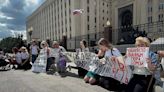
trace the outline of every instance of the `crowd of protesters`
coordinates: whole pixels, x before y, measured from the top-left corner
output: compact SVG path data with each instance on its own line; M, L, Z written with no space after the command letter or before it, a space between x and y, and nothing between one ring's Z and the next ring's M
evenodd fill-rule
M148 67L143 67L129 66L131 67L133 76L130 81L127 85L120 84L120 82L112 78L103 76L100 76L93 72L89 71L77 66L78 67L69 67L78 69L78 72L79 76L83 77L85 82L88 83L93 84L91 85L98 83L102 86L106 88L114 87L118 88L123 87L124 92L153 92L153 88L155 84L156 84L162 87L164 86L163 82L160 78L160 74L158 68L160 66L159 63L157 56L164 57L164 51L159 51L156 53L149 51L149 57L147 60ZM66 69L66 64L65 59L61 53L62 52L66 52L65 48L61 46L60 45L57 41L53 41L52 43L44 41L43 41L39 44L35 40L31 42L30 46L26 47L16 48L18 47L13 47L12 51L13 55L8 58L10 62L8 63L13 66L14 69L24 69L26 70L31 69L33 63L34 64L39 54L43 52L46 53L47 57L46 71L47 73L50 69L52 65L56 64L57 71L60 73L65 73ZM117 57L122 56L122 55L118 49L114 47L113 46L109 41L103 38L101 38L98 42L99 50L97 56L100 58L109 58L114 59ZM138 47L150 47L150 42L148 38L144 37L137 37L135 41L135 46ZM81 40L79 44L80 44L80 51L83 52L89 52L89 48L87 47L87 43L85 40ZM2 61L4 54L1 48L0 50L0 61ZM123 64L125 63L121 62L119 62ZM55 53L57 54L52 54Z
M163 88L164 88L164 83L161 79L160 72L159 67L160 69L160 64L158 60L158 56L163 57L164 57L164 51L158 51L158 53L155 53L151 51L150 50L148 55L149 57L146 61L148 65L148 67L144 67L130 66L131 68L133 77L132 77L130 81L127 85L123 84L122 84L118 81L112 78L103 76L100 76L93 72L89 71L86 74L84 78L84 81L93 85L93 84L97 83L102 86L108 89L108 88L110 89L117 88L114 90L119 90L120 87L122 91L123 89L124 91L125 92L153 92L154 86L155 85L157 85ZM99 51L100 52L96 55L100 58L104 57L105 58L109 58L113 59L117 57L122 56L120 52L117 48L113 47L113 45L105 39L103 38L98 41ZM137 37L135 41L135 46L138 47L150 47L150 42L148 38L144 37ZM119 62L123 64L125 63L121 62ZM104 63L100 61L102 60L99 61L102 63Z

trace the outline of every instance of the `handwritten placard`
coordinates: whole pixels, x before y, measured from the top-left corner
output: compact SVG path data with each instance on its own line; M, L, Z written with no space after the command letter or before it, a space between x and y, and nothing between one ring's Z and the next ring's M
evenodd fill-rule
M132 71L131 73L131 69L127 66L124 65L124 59L121 55L121 57L118 57L112 60L113 59L107 58L99 59L96 55L96 54L88 52L78 52L78 53L75 58L75 64L79 67L83 68L89 71L91 71L101 76L110 77L115 79L121 82L122 83L128 84L129 80L130 82Z
M38 57L37 58L32 66L32 70L33 72L37 72L41 73L42 71L42 73L46 72L47 58L47 53L45 49L41 49L41 50Z
M127 48L126 56L127 56L126 60L125 61L126 65L131 65L141 67L147 67L147 60L149 52L149 48L147 47L139 47L135 48Z

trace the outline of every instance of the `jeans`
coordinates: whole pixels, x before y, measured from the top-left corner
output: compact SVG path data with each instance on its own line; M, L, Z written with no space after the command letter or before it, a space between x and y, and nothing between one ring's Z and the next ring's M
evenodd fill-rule
M32 55L32 63L34 63L37 57L37 55Z
M47 72L53 63L54 65L54 59L50 57L50 58L47 59L47 63L46 70Z

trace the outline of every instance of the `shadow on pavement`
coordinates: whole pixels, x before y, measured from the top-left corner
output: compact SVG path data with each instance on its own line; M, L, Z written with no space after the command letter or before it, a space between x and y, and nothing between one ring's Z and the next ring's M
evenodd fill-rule
M4 72L9 70L4 69L0 69L0 72Z
M81 78L75 73L73 73L68 71L65 73L59 73L59 75L63 78L68 77L66 76L77 78Z

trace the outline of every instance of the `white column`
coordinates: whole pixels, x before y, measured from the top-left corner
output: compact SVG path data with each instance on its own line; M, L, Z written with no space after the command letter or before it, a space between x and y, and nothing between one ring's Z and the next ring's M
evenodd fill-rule
M52 28L52 13L53 15L52 8L52 2L50 5L50 39L53 40L52 35L53 37Z
M52 13L53 11L52 18L52 32L53 36L52 34L52 39L55 40L55 34L56 36L55 31L55 25L54 27L55 23L55 19L54 21L55 17L55 15L54 11L55 13L54 9L54 5L55 1L54 0L52 7Z
M57 35L56 33L57 39L55 40L59 40L59 15L58 17L59 13L59 4L57 0L56 5L56 29Z

